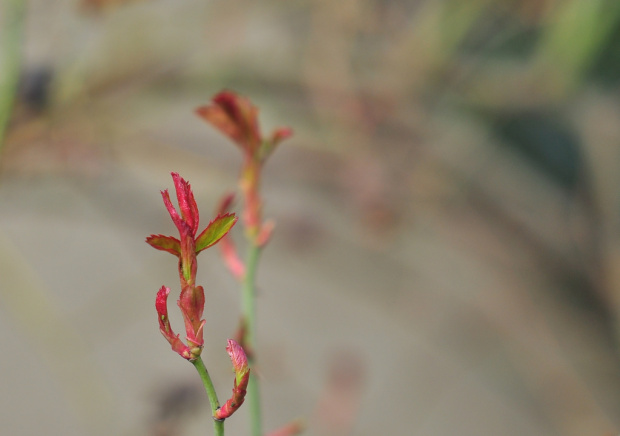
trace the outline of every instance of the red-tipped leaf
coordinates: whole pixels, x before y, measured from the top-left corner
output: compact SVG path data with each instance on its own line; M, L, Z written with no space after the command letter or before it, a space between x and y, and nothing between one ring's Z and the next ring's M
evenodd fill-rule
M207 248L215 244L227 234L237 221L235 214L227 213L228 214L221 215L217 217L212 221L209 224L196 239L196 254Z
M229 339L228 344L226 348L232 363L236 376L236 382L238 385L241 381L249 371L248 360L246 354L244 350L235 340Z
M161 193L165 206L169 213L171 217L181 236L187 234L191 234L191 229L179 214L171 202L168 189L161 191Z
M247 385L249 381L250 374L249 370L238 384L236 380L235 381L231 398L227 400L223 406L216 410L214 417L217 420L223 420L231 416L243 404L247 390Z
M156 302L155 304L161 333L170 344L173 350L186 359L190 359L191 355L189 348L179 339L179 335L174 333L170 325L167 308L167 299L170 292L169 288L162 286L159 290L156 296Z
M230 91L223 91L216 95L212 100L212 104L200 107L196 111L197 114L216 128L222 133L230 138L248 153L252 155L257 150L261 140L261 136L258 124L258 109L246 98L240 96Z
M220 240L219 245L222 255L224 261L231 273L236 279L241 281L245 274L245 266L238 253L229 233ZM234 201L234 193L228 193L221 199L217 209L218 215L224 215L229 211Z
M286 127L282 127L275 130L272 134L269 140L263 142L260 149L260 160L264 161L268 158L278 145L279 143L293 135L293 129Z
M282 127L277 129L272 133L272 136L270 140L270 141L273 145L274 146L278 145L280 142L288 138L293 135L293 130L290 128L286 127Z
M190 184L185 180L176 172L171 173L175 185L175 189L180 210L183 220L191 230L193 236L195 234L199 224L199 214L197 206Z
M174 237L161 235L152 235L146 238L146 242L154 248L171 253L177 256L181 256L181 248L180 241Z
M238 343L231 339L228 339L227 351L231 359L235 373L234 385L231 398L221 407L215 413L214 418L218 420L222 420L230 416L241 406L244 401L248 382L249 382L250 372L246 355L243 349Z
M181 292L179 299L177 303L184 317L185 327L188 341L190 341L196 346L203 346L203 339L202 328L204 321L201 320L203 313L205 301L204 289L200 286L186 286Z

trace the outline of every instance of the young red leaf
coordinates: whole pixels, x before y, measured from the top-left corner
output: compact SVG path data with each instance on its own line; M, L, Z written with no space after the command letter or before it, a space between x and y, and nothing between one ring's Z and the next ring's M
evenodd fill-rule
M235 199L235 195L234 192L230 192L226 194L220 199L220 201L216 210L217 215L223 215L227 213L231 208L232 204L233 204Z
M234 245L231 240L230 236L228 235L221 239L219 245L221 250L222 256L226 265L233 276L238 280L242 280L245 274L245 265L239 256Z
M195 234L199 224L199 214L197 206L190 184L177 173L173 172L171 174L175 185L175 189L181 215L183 220L191 230L193 236Z
M242 347L233 340L228 339L227 351L231 359L235 373L235 379L231 398L227 400L225 404L216 411L214 418L218 420L222 420L230 416L243 404L250 375L250 371L246 355Z
M212 100L212 104L200 107L196 109L196 113L231 139L251 155L255 152L260 144L261 138L258 123L258 109L247 99L229 91L223 91L216 95Z
M261 226L258 234L256 238L256 243L259 247L263 247L265 245L269 242L271 235L275 226L275 222L272 220L268 220Z
M250 374L249 370L238 384L235 379L231 397L226 401L224 405L217 409L213 417L217 420L223 420L231 416L243 404L247 391L247 387L249 380Z
M282 127L277 129L272 133L272 138L271 136L270 142L275 146L281 142L282 141L288 138L293 135L293 130L290 128L286 127Z
M238 254L234 244L229 234L228 234L219 241L219 246L225 263L234 277L241 281L245 273L245 266ZM216 210L218 215L224 215L229 211L234 201L234 193L228 193L222 197Z
M205 320L201 320L203 313L205 301L204 289L200 286L186 286L181 292L179 299L177 303L183 315L188 342L191 342L194 346L202 347L203 343L203 336L202 332Z
M178 213L172 203L170 199L169 193L167 189L160 192L161 193L165 206L169 213L172 219L180 234L180 235L191 234L191 229L183 219Z
M191 359L191 353L188 347L179 339L179 335L174 333L170 325L167 308L167 299L170 292L169 288L162 286L158 292L156 298L156 305L155 303L161 333L170 344L173 350L186 359Z
M221 215L217 217L212 221L209 224L196 239L196 254L216 243L227 234L237 221L235 214L227 213L228 214Z
M233 366L236 376L236 383L239 384L243 378L250 370L248 364L248 360L246 354L244 350L235 340L229 339L226 349L232 362Z
M279 143L293 135L293 130L287 127L283 127L274 131L270 139L266 141L264 141L260 148L260 160L265 161L271 154L275 149Z
M173 237L161 235L152 235L146 238L146 242L154 248L160 250L169 252L177 256L181 256L181 250L180 241Z

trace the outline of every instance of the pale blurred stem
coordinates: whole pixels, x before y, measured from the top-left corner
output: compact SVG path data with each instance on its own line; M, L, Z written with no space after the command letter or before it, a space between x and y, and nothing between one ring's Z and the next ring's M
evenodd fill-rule
M211 407L213 417L220 406L215 389L209 374L200 356L197 359L192 362L200 376L206 391ZM214 432L215 436L224 436L224 421L219 421L214 419Z
M245 334L244 341L247 345L250 351L249 356L249 361L251 368L254 363L254 354L256 350L256 299L255 284L256 270L261 249L254 240L249 240L248 250L246 256L246 269L243 283L242 302L243 315L245 322ZM259 386L254 370L250 375L247 392L247 405L249 409L250 417L251 432L252 436L262 436L262 423Z
M21 52L26 6L25 0L4 0L4 18L0 24L0 154L3 148L6 132L13 108L19 77L21 58Z

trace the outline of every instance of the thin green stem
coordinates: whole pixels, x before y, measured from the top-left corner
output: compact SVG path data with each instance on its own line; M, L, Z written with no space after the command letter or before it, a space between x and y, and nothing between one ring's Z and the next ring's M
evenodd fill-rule
M249 361L251 368L254 362L254 354L257 347L256 334L256 297L255 280L258 261L261 249L253 241L249 241L245 264L246 268L243 284L242 301L243 316L245 323L245 342L250 350L249 357ZM248 383L247 404L249 408L251 431L252 436L262 436L262 422L260 398L259 385L254 372L252 372Z
M209 374L200 356L197 359L192 362L200 376L208 396L211 407L213 417L220 406L215 389ZM214 419L214 432L215 436L224 436L224 421L219 421Z
M247 393L247 397L250 417L251 433L252 436L262 436L262 421L260 397L259 386L258 381L254 373L251 373L248 383Z
M242 305L246 331L244 339L252 352L256 345L256 315L255 280L258 261L260 253L260 248L250 241L246 256L246 260L245 264L246 268L243 284Z
M21 58L21 50L26 8L26 4L25 0L9 0L4 2L4 19L0 25L0 153L2 150L6 132L14 104L19 77Z

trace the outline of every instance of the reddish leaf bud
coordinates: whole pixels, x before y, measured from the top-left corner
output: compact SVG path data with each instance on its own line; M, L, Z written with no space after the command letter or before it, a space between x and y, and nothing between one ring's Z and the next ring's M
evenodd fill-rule
M164 286L162 286L158 292L156 298L156 310L158 314L158 318L161 332L171 345L172 349L186 359L190 359L191 353L188 347L179 339L179 335L175 334L170 325L167 308L167 300L170 289Z
M230 236L228 234L222 238L219 244L223 259L227 267L235 278L241 281L245 274L245 266L238 254L235 246ZM227 213L232 205L234 198L234 194L231 193L226 195L222 198L218 207L217 212L220 215Z
M180 234L180 235L191 234L191 228L186 224L173 205L170 199L169 193L167 189L160 192L161 193L165 206L169 213L172 219Z
M269 156L278 143L292 135L292 130L288 128L277 128L269 139L264 139L261 134L258 119L258 109L246 98L229 91L222 91L214 97L210 105L199 107L195 112L202 118L231 139L245 151L246 161L253 161L261 163Z
M231 339L229 339L226 349L231 359L236 376L236 383L238 384L249 371L248 361L245 353L242 347L238 343Z
M272 134L270 141L273 146L276 146L277 144L293 135L293 131L292 129L287 127L282 127L284 128L279 128L275 130Z
M153 247L159 250L170 252L180 258L181 254L180 241L173 237L161 235L152 235L146 238L146 242Z
M238 343L231 339L228 339L227 351L231 359L236 376L234 381L234 385L231 398L221 407L215 413L214 418L218 420L222 420L230 416L243 404L249 380L250 374L247 358L243 349Z
M287 127L283 127L275 130L272 134L269 140L263 141L260 150L260 161L262 162L266 160L276 148L278 144L289 137L293 135L293 130Z
M202 347L204 343L203 338L203 330L204 322L202 319L205 301L204 291L201 285L196 287L188 285L182 290L178 301L178 305L183 315L188 342L195 346L192 348Z
M170 291L167 287L162 287L156 296L156 307L158 314L161 332L175 351L188 360L194 360L200 355L203 345L203 330L205 322L202 318L205 302L204 291L201 286L195 286L197 267L196 257L199 252L213 245L223 238L237 221L235 214L226 214L219 216L211 222L203 232L196 238L196 234L199 224L199 213L190 184L176 173L171 173L174 182L180 213L176 210L171 201L167 189L161 192L164 203L180 235L179 239L170 236L152 235L147 238L146 242L157 249L175 254L179 259L179 271L182 291L177 303L183 315L185 324L187 345L183 343L170 327L167 310L167 298Z
M180 257L181 261L180 268L181 280L188 284L194 284L197 267L196 257L195 236L199 222L199 215L196 203L189 183L180 177L178 173L171 173L175 186L175 188L181 214L179 214L171 202L169 194L167 190L162 191L162 197L165 205L172 219L180 234Z
M179 206L183 220L190 229L192 235L195 235L199 224L199 215L197 206L190 184L182 178L175 172L171 173L174 182Z
M248 371L238 384L236 380L235 381L231 398L227 400L225 404L215 411L214 418L217 420L223 420L229 417L243 404L247 390L247 386L250 374Z
M195 112L222 133L230 138L250 155L254 155L260 144L261 138L257 117L258 111L256 107L252 105L248 99L229 91L223 91L216 95L213 99L210 105L199 107Z
M263 247L265 245L269 242L271 235L275 226L275 222L271 220L268 220L261 226L258 234L256 238L256 243L259 247Z

